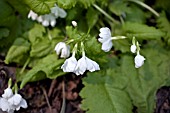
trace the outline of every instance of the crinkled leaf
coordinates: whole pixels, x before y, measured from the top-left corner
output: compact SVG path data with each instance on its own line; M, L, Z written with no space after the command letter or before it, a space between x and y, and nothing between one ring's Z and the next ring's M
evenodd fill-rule
M50 13L50 8L53 7L56 1L57 0L24 0L24 1L31 9L32 10L37 13L40 14L45 14Z
M64 9L69 9L73 7L75 7L75 6L77 2L77 0L57 0L57 4L61 7L66 8Z
M87 110L87 113L132 113L132 106L131 101L127 93L124 91L120 89L118 89L123 87L117 86L120 88L117 88L115 86L115 80L110 76L102 76L102 75L98 73L94 74L95 73L88 75L89 76L84 79L83 78L83 83L85 86L82 90L80 94L83 99L81 107L85 110ZM120 84L120 81L121 81L123 83L121 80L116 82L116 84ZM112 74L114 75L114 71Z
M132 37L134 36L141 39L159 39L165 35L165 33L160 30L155 28L156 27L150 27L146 25L137 23L135 23L128 22L124 24L123 29L128 37Z
M23 88L26 83L28 82L37 81L43 79L47 77L48 78L56 78L58 76L63 75L60 73L64 73L60 71L57 70L62 70L59 68L63 62L63 60L62 59L58 59L56 54L51 54L47 56L42 59L29 71L25 74L25 76L22 81L20 87L21 88ZM54 74L53 72L56 71L57 71L58 71L59 72Z
M5 59L5 63L7 63L7 64L11 62L18 62L19 63L22 59L23 58L24 58L26 54L27 56L30 49L30 43L26 40L22 38L17 38L13 44L10 48Z
M10 31L6 28L0 28L0 39L4 37L7 37L8 36Z
M51 46L51 41L47 38L45 37L44 39L34 42L31 47L30 56L33 57L42 57L48 54L50 54L50 53L53 49Z
M35 24L33 28L29 31L28 32L26 35L28 35L28 37L31 43L33 43L37 41L35 40L39 40L38 39L43 37L43 33L45 33L45 29L42 25L38 24Z

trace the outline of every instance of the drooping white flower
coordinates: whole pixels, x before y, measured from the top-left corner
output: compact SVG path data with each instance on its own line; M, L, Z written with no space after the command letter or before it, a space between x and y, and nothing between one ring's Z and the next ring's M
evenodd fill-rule
M72 21L72 24L75 28L77 26L77 22L76 21Z
M5 112L9 113L13 113L14 111L14 107L10 105L7 99L5 98L1 98L0 96L0 109Z
M77 66L77 61L75 57L75 55L72 55L70 58L66 59L64 63L61 67L62 70L63 68L63 72L74 72L75 70L76 64Z
M77 75L81 75L80 74L82 75L86 70L90 70L88 71L93 72L97 70L100 70L100 68L98 64L94 61L90 59L84 55L83 55L81 59L79 59L77 65L75 69L75 72L73 72Z
M31 10L30 11L28 15L28 18L31 18L32 20L36 20L38 16L38 14L37 14Z
M55 5L56 6L51 8L51 13L53 13L57 19L59 16L61 18L65 18L67 14L64 9L60 8L55 4Z
M137 54L134 60L135 64L135 68L137 68L141 67L144 63L145 58L141 55L138 53Z
M132 44L134 45L131 45L130 49L132 53L135 53L137 48L136 45Z
M10 98L8 100L9 104L15 108L15 110L19 111L18 110L21 108L19 107L26 108L27 108L27 104L25 99L23 99L21 95L16 93L17 94L15 94Z
M102 43L102 50L106 52L110 51L110 49L111 49L113 45L112 42L110 29L106 27L104 27L100 29L100 35L99 33L100 38L97 40Z
M4 90L4 94L2 94L2 97L6 99L7 99L13 96L13 93L11 88L9 87Z
M66 43L63 42L60 42L55 46L55 51L56 51L57 55L60 55L61 58L66 58L70 56L70 47L68 45L66 45ZM61 54L61 55L60 54Z
M42 16L38 18L38 21L41 22L43 26L48 27L50 24L53 28L55 26L56 22L56 18L53 14L49 13L51 14L40 15Z

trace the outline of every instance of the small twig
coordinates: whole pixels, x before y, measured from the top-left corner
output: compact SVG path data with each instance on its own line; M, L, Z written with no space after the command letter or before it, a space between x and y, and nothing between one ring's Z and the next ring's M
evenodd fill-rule
M41 87L42 90L44 95L47 102L48 108L49 106L50 113L52 113L51 104L50 106L49 100L47 96L47 95L46 91L44 87Z
M65 98L65 88L64 79L62 82L62 88L63 100L61 109L60 113L65 113L66 102L64 101L66 101Z
M57 82L56 78L55 80L54 78L51 83L50 88L48 92L48 97L50 97L55 86Z

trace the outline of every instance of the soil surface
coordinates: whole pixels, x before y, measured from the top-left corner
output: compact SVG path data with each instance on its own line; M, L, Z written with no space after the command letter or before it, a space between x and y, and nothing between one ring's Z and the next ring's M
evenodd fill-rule
M22 90L19 90L19 92L27 102L28 104L28 108L26 109L22 109L16 112L19 113L84 113L86 112L81 109L80 110L81 102L82 98L79 95L79 93L83 87L82 81L81 80L82 76L78 76L71 74L67 74L67 75L59 77L58 78L53 80L47 79L37 82L32 83L28 83ZM154 113L170 113L170 87L161 87L157 92L156 97L156 108ZM8 79L12 77L13 81L14 83L15 81L15 74L17 65L13 64L7 65L4 64L2 60L0 60L0 95L2 95L4 89L8 87L7 86ZM137 113L137 109L135 106L132 112ZM0 113L4 113L1 110Z

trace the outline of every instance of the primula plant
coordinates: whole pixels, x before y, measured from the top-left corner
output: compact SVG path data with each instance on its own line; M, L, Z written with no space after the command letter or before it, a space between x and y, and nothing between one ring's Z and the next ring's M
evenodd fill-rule
M170 14L169 10L170 4L169 0L114 0L0 0L0 56L4 58L0 62L7 66L16 66L16 71L12 77L8 77L8 85L4 86L0 99L0 111L10 113L19 112L20 108L23 110L31 109L31 103L28 102L26 96L20 95L20 92L24 92L26 85L33 83L37 83L43 80L47 84L49 79L54 80L60 77L70 76L81 77L80 81L83 87L79 93L81 100L78 108L87 113L164 113L157 109L156 100L156 92L161 86L170 86L170 21L169 23ZM50 111L50 113L66 113L66 108L65 106L66 100L63 92L63 97L62 105L58 111ZM47 100L51 97L45 96L49 107L52 101ZM62 91L65 91L64 85Z

